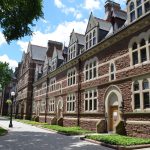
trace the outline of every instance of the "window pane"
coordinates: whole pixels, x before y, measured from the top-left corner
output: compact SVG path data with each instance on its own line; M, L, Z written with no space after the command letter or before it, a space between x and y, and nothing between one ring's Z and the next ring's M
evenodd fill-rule
M96 37L94 37L93 40L93 45L97 44L96 43Z
M138 7L141 3L141 0L137 0L137 5Z
M92 70L90 70L90 78L88 79L92 79Z
M137 49L137 43L134 43L132 47L132 51L133 50Z
M139 89L139 82L137 80L134 84L134 91L138 91Z
M149 89L149 82L146 80L144 80L143 83L143 90L148 89Z
M88 108L88 102L89 101L85 100L85 109L87 112Z
M94 99L94 110L97 110L97 99Z
M134 8L134 4L135 3L131 2L130 6L130 10L131 12Z
M150 101L149 96L149 92L145 93L143 93L144 104L144 108L150 108Z
M142 14L142 6L138 8L137 11L137 15L139 18Z
M150 1L146 2L144 6L145 6L145 13L149 11L150 9Z
M111 80L114 80L114 74L111 74Z
M144 39L142 39L140 43L140 46L142 46L146 45L146 43Z
M138 64L138 52L137 51L133 53L133 65Z
M90 99L89 102L89 110L92 110L92 99Z
M135 12L134 10L131 14L130 12L130 20L131 22L135 20Z
M140 95L139 94L135 94L134 97L134 105L135 109L139 109L140 107Z
M86 71L86 80L88 80L88 71Z
M147 48L145 48L141 50L141 62L143 62L147 60L146 49Z
M94 91L94 97L97 97L97 91Z
M90 92L90 97L89 95L90 99L92 96L92 92Z
M114 64L111 64L111 72L114 72Z
M96 76L96 68L94 68L93 71L93 78L97 77Z

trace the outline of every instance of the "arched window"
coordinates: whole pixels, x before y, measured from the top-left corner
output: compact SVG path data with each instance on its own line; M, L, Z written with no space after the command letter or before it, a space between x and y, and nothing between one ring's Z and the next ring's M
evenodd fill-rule
M116 64L112 63L110 65L110 81L115 80L115 65Z

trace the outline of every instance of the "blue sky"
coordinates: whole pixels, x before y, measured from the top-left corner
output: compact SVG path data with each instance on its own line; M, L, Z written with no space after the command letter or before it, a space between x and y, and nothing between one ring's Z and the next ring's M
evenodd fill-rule
M101 18L104 18L105 13L104 12L104 8L105 0L43 0L43 5L44 19L41 19L37 22L34 23L37 25L33 28L34 34L32 37L25 37L17 41L12 41L9 46L6 42L0 28L0 61L5 61L9 63L11 68L15 68L16 67L18 62L20 61L22 56L22 52L27 50L27 46L29 41L33 44L34 44L47 47L47 41L50 40L54 40L62 42L68 45L69 39L70 34L74 27L76 33L77 32L84 34L91 11L92 11L94 16ZM127 9L126 8L126 0L114 0L115 2L119 2L123 10Z

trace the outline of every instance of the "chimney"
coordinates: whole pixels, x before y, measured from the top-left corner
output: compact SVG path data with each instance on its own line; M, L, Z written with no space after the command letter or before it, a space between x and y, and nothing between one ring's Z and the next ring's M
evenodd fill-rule
M105 3L105 18L107 21L111 21L111 19L113 11L117 11L121 10L120 4L116 3L111 0L107 0Z

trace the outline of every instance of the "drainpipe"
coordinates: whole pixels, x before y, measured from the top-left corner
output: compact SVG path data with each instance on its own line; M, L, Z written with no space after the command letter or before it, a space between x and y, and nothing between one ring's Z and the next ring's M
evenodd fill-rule
M80 126L80 111L81 97L81 73L80 75L81 71L81 61L79 57L78 62L78 105L77 118L77 126Z

